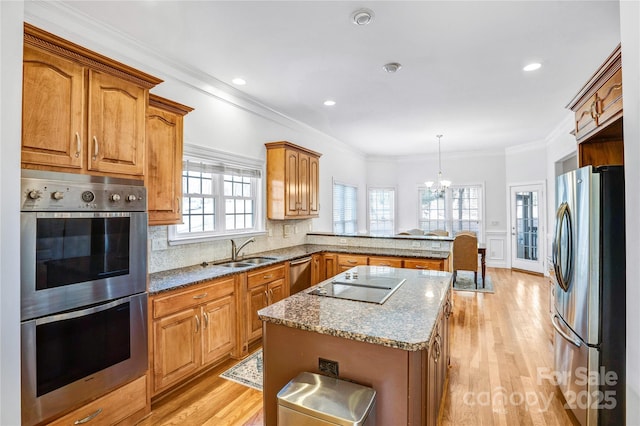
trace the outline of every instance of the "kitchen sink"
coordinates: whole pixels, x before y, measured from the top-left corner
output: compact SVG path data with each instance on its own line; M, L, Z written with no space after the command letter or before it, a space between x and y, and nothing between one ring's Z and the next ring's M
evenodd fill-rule
M216 266L234 268L243 268L250 267L256 265L253 263L248 263L244 261L229 261L231 262L227 262L214 265Z
M257 265L270 262L277 260L277 258L271 257L254 257L250 258L247 258L240 261L240 262L245 263L249 263L255 265Z

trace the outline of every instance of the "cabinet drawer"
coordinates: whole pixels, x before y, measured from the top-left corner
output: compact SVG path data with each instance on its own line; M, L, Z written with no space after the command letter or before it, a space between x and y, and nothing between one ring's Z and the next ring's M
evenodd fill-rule
M360 255L344 255L340 254L338 257L338 264L341 266L346 266L351 267L359 265L367 265L368 261L368 257Z
M444 259L404 259L404 268L415 269L441 270L444 270Z
M93 426L112 425L121 421L138 411L145 408L147 399L146 396L146 376L143 376L130 383L84 406L49 424L49 426L64 426L77 424L84 419L94 416L95 417L85 422Z
M623 108L622 101L622 70L620 69L608 80L603 85L597 92L598 104L598 126L605 125L608 121L621 112Z
M193 288L189 288L185 290L172 292L171 294L154 297L153 302L153 317L158 318L169 314L174 313L189 307L194 306L214 300L234 292L234 277L208 282Z
M403 261L401 258L393 257L369 257L369 265L374 266L383 266L401 268L403 265Z
M261 269L256 271L247 273L247 279L248 287L251 288L279 279L283 279L285 276L285 266L283 263L282 265Z

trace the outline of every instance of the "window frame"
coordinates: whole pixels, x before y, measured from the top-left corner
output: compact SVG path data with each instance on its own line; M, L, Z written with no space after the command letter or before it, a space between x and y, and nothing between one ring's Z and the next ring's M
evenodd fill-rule
M354 235L358 233L358 185L345 182L339 180L333 179L332 184L332 228L333 232L337 234ZM354 211L354 219L348 221L345 219L338 221L335 220L336 204L336 185L353 188L355 196L353 201ZM353 233L343 232L338 232L336 229L336 223L343 223L343 228L346 229L346 224L353 222L354 231ZM344 210L342 216L344 219Z
M442 221L444 228L433 228L436 229L444 229L449 232L450 236L454 238L453 224L459 220L453 218L453 190L464 188L477 188L480 193L478 199L478 208L477 206L478 217L477 221L478 225L477 235L479 241L484 241L485 223L485 213L486 193L484 183L471 183L467 184L455 184L446 189L444 196L444 218ZM418 204L417 211L417 227L426 231L422 226L422 211L421 192L430 190L424 185L418 185L418 195L417 200ZM442 219L436 219L440 221Z
M397 232L397 205L398 207L397 196L398 192L396 186L384 186L374 185L367 187L367 203L366 207L367 219L367 230L369 234L376 235L395 235ZM372 191L387 191L393 193L393 205L391 211L392 216L391 221L392 226L391 227L390 234L384 234L372 233L372 229L371 206L371 195Z
M214 149L184 144L183 161L194 161L220 167L225 167L229 169L251 170L258 174L251 183L251 192L256 195L249 198L254 200L254 218L253 222L254 227L248 230L225 230L226 215L225 208L225 200L230 197L224 195L224 180L225 173L215 173L214 179L217 190L213 190L214 203L215 225L217 230L193 233L178 233L177 229L179 225L168 225L168 241L170 245L176 245L194 243L241 237L257 236L266 234L266 207L263 194L265 193L265 166L264 161L220 151ZM183 199L187 194L186 190L183 194Z

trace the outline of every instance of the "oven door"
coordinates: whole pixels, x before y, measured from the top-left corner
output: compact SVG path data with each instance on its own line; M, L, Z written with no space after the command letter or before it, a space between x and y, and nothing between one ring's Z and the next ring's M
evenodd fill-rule
M22 383L22 425L32 425L74 408L144 374L148 367L147 342L147 292L89 308L28 321L21 323Z
M115 299L146 291L147 247L147 212L80 212L74 213L22 212L21 217L21 315L22 321Z

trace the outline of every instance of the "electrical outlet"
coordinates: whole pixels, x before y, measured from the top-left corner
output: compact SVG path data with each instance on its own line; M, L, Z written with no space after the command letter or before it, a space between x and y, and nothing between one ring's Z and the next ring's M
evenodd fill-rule
M274 229L270 228L268 230L268 236L271 237L273 236L273 230Z
M347 242L346 238L340 238L338 241L339 244L343 244L346 245L347 243Z
M331 377L338 378L339 374L339 365L337 361L328 360L323 358L319 358L319 362L318 367L320 372L326 375Z
M432 242L431 246L433 247L431 248L439 248L441 247L441 243L439 242Z
M292 225L284 225L283 228L283 236L285 237L289 237L292 233Z

